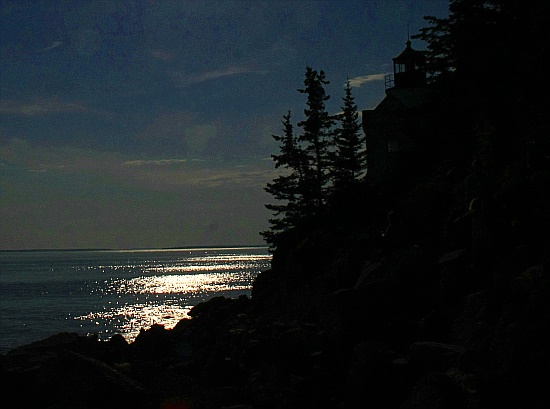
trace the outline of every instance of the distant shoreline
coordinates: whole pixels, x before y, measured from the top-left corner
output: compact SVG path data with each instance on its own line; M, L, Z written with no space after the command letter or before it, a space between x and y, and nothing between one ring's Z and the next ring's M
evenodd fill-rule
M106 248L85 248L63 249L0 249L0 253L31 252L143 252L166 251L176 251L180 250L184 251L195 250L214 250L212 249L221 250L244 249L268 248L267 245L215 245L210 246L187 246L177 247L155 248L130 248L126 249Z

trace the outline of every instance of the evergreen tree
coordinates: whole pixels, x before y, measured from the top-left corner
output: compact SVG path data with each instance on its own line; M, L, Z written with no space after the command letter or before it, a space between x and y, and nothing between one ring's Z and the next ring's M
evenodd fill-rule
M425 16L424 18L431 26L420 29L420 34L411 36L414 38L419 38L426 42L428 50L425 54L426 58L426 65L427 71L432 77L432 79L438 78L446 74L455 70L456 64L455 57L452 51L453 45L453 41L449 34L450 23L449 19L442 19L431 16Z
M491 193L500 211L517 221L522 220L525 231L531 230L532 235L546 236L550 219L549 204L549 176L547 161L550 156L550 139L548 135L547 107L540 99L550 89L547 71L550 55L545 33L550 15L550 3L530 0L450 0L449 17L444 19L426 17L431 26L423 29L414 37L428 42L428 58L439 77L433 84L439 92L439 107L447 107L447 114L454 108L457 126L461 127L461 143L469 134L471 141L467 148L471 156L481 159L495 182ZM539 209L536 217L533 206Z
M283 135L272 135L279 144L279 155L272 155L276 168L281 168L285 172L266 185L265 190L273 196L276 202L265 206L273 212L273 217L269 220L270 228L261 234L272 249L276 248L282 236L294 229L308 230L322 222L327 213L325 208L329 201L329 192L338 193L340 202L347 202L341 192L350 192L361 184L365 171L365 142L358 119L358 113L349 81L346 84L341 115L333 116L328 114L324 103L330 98L325 92L324 86L330 82L326 80L323 70L318 72L307 66L304 83L305 87L297 91L307 95L306 108L304 109L305 119L297 123L302 129L301 135L295 136L290 111L283 117ZM337 119L340 127L333 130ZM333 195L331 205L335 204Z
M335 131L335 150L332 163L333 171L333 186L335 194L344 190L355 187L362 182L366 169L365 137L362 135L360 123L358 121L358 113L354 98L351 92L351 87L348 79L345 88L345 96L341 99L343 100L342 113L337 117L340 125Z
M267 204L266 208L273 212L273 218L269 219L270 229L260 233L271 247L275 247L279 236L297 225L304 216L308 193L304 193L305 165L303 153L294 134L291 119L291 111L283 116L283 136L271 135L280 145L280 155L271 155L275 163L275 168L282 168L286 172L274 179L272 183L268 183L265 189L278 202L274 204Z
M432 71L449 85L454 92L452 98L462 105L468 104L470 108L481 121L505 132L517 132L516 138L506 141L511 154L518 152L522 147L510 144L521 143L530 143L524 124L528 124L531 129L545 125L546 107L538 102L548 88L548 76L546 72L549 56L547 42L544 33L549 15L550 3L520 0L450 0L448 18L425 17L431 26L420 30L420 34L413 36L428 43L428 61ZM524 117L523 124L515 130L514 125L518 117ZM526 66L530 70L528 75L518 75Z
M540 2L520 0L449 0L449 18L424 17L430 26L420 30L419 34L412 36L427 42L427 54L429 67L436 76L443 74L459 82L457 86L462 93L469 92L472 98L470 102L487 109L491 104L494 108L492 113L503 112L497 119L509 118L508 108L540 93L541 85L540 81L527 81L525 76L517 75L525 66L529 67L529 77L547 81L546 68L548 57L546 36L544 36L550 7L548 2Z
M328 114L324 103L330 98L325 92L324 86L330 83L322 70L318 72L307 65L304 83L305 87L298 91L307 95L306 109L304 109L305 119L297 124L303 131L298 140L304 144L303 150L307 163L307 169L311 171L305 174L305 186L308 190L309 208L308 212L310 216L319 216L325 201L326 193L329 177L330 148L333 134L331 128L334 124L334 118Z

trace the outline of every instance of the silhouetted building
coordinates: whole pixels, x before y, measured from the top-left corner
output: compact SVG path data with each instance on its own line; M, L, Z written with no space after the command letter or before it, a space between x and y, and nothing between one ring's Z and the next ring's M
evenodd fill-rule
M362 111L362 124L366 137L367 159L367 180L372 184L377 184L385 180L395 167L403 154L411 150L414 145L414 135L422 131L422 127L418 119L418 112L429 100L429 91L426 85L426 76L425 57L423 53L412 48L410 40L407 40L405 49L397 56L393 58L393 74L387 75L385 79L386 84L385 97L375 109Z

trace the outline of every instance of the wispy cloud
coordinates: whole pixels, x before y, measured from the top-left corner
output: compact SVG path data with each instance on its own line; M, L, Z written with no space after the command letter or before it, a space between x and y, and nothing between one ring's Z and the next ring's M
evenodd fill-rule
M350 86L355 88L360 87L364 84L375 81L380 81L384 80L387 73L381 73L379 74L374 74L362 76L359 76L349 79Z
M187 162L187 159L161 159L157 160L131 160L123 162L123 166L131 167L144 166L162 166L182 164Z
M194 174L192 178L186 180L185 183L190 185L201 186L212 188L236 186L245 187L252 187L261 188L265 187L266 183L272 181L276 174L273 170L270 170L255 168L240 170L227 168L225 169L219 169L212 171L202 172Z
M74 102L66 102L56 98L48 99L41 98L30 101L21 101L10 99L4 99L0 100L0 114L17 115L31 117L59 113L87 113L91 112L100 114L100 112L89 108L83 104Z
M222 69L216 70L212 70L196 74L189 74L182 72L172 72L171 75L176 87L187 87L191 85L215 79L226 77L230 77L236 75L250 73L261 73L261 71L245 65L246 66L232 66Z
M362 110L358 110L357 112L358 116L358 120L361 121L362 119ZM339 116L343 115L344 112L342 111L338 111L340 112L337 112L333 114L330 114L334 116Z
M149 186L153 189L174 191L178 186L182 188L190 187L205 188L253 187L261 189L279 173L273 169L272 165L260 159L252 160L247 163L238 164L220 162L216 160L200 160L160 159L158 160L129 160L122 163L126 180L135 180L141 187ZM182 164L182 166L170 166L168 165Z
M107 152L100 152L89 149L66 146L61 146L49 147L29 142L28 140L17 138L13 138L0 145L0 163L4 163L13 168L33 172L61 171L66 173L77 172L91 172L96 175L107 173L116 175L120 174L120 167L113 165L120 163L120 159L116 154Z
M153 58L166 62L169 62L173 60L176 56L176 52L168 50L160 49L152 49L154 50L150 50L150 55L151 54Z
M54 41L50 46L42 49L41 52L46 52L57 48L63 45L64 44L60 41Z

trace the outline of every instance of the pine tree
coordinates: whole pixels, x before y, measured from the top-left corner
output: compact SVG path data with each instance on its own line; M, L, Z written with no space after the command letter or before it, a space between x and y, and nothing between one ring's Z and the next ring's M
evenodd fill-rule
M304 174L305 187L311 197L308 203L310 215L314 217L319 215L325 202L326 191L329 180L330 145L332 141L332 133L331 128L334 124L334 118L328 114L324 103L331 97L326 94L324 86L331 83L325 79L325 74L322 70L318 72L307 65L304 83L305 87L298 91L307 95L306 109L304 109L305 119L297 124L303 131L298 140L304 144L303 151L308 164L306 168L312 171Z
M361 183L365 174L366 165L365 139L362 135L360 123L358 121L358 113L354 98L351 92L351 87L348 79L345 88L345 96L341 99L343 100L342 113L338 116L339 126L335 131L335 150L332 163L333 181L333 187L335 195L344 190L355 187Z
M513 156L523 149L521 145L531 144L525 124L531 129L546 126L547 107L540 103L540 96L549 88L547 70L549 56L545 33L550 9L549 2L529 2L529 7L523 0L450 0L448 18L424 17L431 25L413 37L427 42L429 66L438 81L433 82L445 91L455 92L448 102L456 101L457 111L467 105L471 112L464 116L471 120L476 117L482 122L504 133L515 134L513 138L498 137L494 142ZM514 118L521 118L523 123L513 130ZM516 75L529 65L529 76ZM548 138L540 136L538 143L547 144ZM537 78L536 82L525 78Z
M329 98L325 91L324 86L330 82L325 79L324 71L318 72L307 66L304 83L305 87L297 91L307 95L306 109L304 109L305 119L297 124L303 131L299 136L295 136L292 124L290 111L283 118L283 136L273 135L274 139L280 143L280 155L272 155L276 168L282 168L285 172L266 185L265 190L272 195L276 202L265 206L273 212L273 217L269 220L270 230L260 233L272 249L276 247L282 235L296 228L310 228L315 225L323 214L330 182L331 148L334 142L332 127L334 123L334 117L330 116L326 110L325 103Z
M274 204L267 204L266 208L273 212L273 218L269 219L270 229L260 233L271 247L276 247L277 241L280 235L296 226L304 216L307 199L307 195L304 191L305 187L305 165L303 152L294 134L290 111L283 117L283 136L271 135L280 145L280 155L271 155L275 163L275 168L283 168L285 172L274 179L272 183L268 183L265 189L278 202Z

